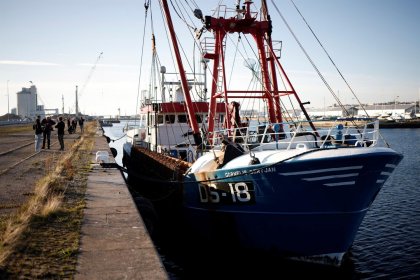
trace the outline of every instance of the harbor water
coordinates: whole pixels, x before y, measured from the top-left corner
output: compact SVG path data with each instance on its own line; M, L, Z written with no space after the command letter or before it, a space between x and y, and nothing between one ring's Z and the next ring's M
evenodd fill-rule
M203 251L198 248L189 248L185 241L174 239L170 243L157 239L153 239L171 279L223 279L227 278L262 279L278 279L286 276L290 279L301 277L327 279L420 279L420 143L420 129L382 129L381 134L393 149L403 154L404 158L384 186L369 210L359 230L348 256L340 268L269 258L263 256L227 255L222 251L216 252ZM126 120L109 127L104 127L105 134L112 140L110 146L116 148L118 152L116 160L121 165L122 155L122 146L125 140L123 128L126 124Z

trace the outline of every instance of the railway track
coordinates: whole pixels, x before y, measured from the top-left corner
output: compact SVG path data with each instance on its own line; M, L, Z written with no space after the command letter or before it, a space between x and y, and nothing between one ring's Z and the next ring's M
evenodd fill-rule
M32 144L33 146L34 142L33 144L34 141L33 140L31 141L24 140L25 142L25 143L20 145L17 147L7 150L3 152L0 152L0 157L4 155L6 155L20 149L28 146Z
M5 151L0 151L0 176L4 174L13 168L26 161L32 158L38 154L46 151L59 152L52 150L44 149L39 152L34 152L34 140L21 141L24 143L16 147ZM55 141L51 140L51 148L59 143L56 139Z

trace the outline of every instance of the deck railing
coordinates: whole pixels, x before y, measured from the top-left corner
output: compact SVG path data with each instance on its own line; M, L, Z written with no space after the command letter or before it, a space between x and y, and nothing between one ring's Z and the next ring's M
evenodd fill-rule
M239 143L245 150L291 149L298 148L302 149L309 148L324 148L347 147L369 147L377 145L379 137L379 121L367 122L363 127L344 124L338 121L331 123L331 126L317 129L316 132L311 129L308 122L290 123L289 122L253 125L232 129L228 129L216 131L207 138L213 147L216 149L220 148L222 144L233 143ZM315 120L315 127L317 123Z

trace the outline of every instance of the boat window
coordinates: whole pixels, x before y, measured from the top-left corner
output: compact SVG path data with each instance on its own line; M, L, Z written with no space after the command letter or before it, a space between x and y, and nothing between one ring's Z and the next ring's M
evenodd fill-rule
M178 115L178 122L181 123L187 123L187 116L185 115Z
M202 123L202 116L197 114L196 115L196 119L198 123Z
M159 115L161 114L157 115L158 124L163 124L164 122L164 120L163 115Z
M169 115L165 115L165 122L168 123L174 123L175 121L175 115L171 115L173 114Z
M219 114L219 123L223 123L224 121L224 114Z

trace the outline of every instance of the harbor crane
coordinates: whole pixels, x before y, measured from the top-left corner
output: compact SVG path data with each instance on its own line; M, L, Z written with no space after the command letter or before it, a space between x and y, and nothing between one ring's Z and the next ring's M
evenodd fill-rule
M76 85L76 105L75 103L76 109L76 115L80 114L79 113L78 98L82 98L81 97L95 70L97 65L103 54L103 52L101 52L97 58L90 71L87 78L84 83L79 93L78 92L78 88Z

